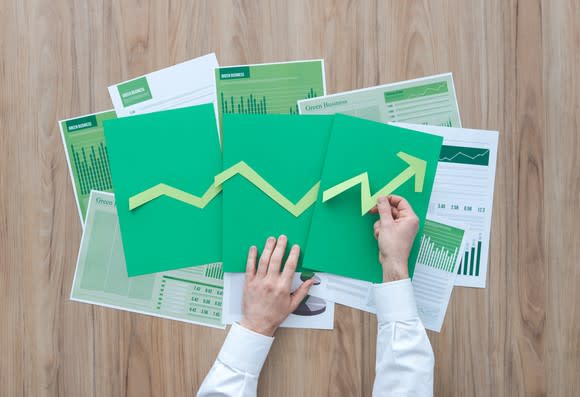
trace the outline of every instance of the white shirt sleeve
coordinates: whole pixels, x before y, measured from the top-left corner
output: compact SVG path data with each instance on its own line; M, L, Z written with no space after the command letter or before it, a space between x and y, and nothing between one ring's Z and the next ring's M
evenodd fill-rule
M431 346L417 311L411 281L406 279L375 286L375 299L377 310L378 329L377 344L376 374L373 390L373 396L433 396L433 380L434 358ZM234 323L214 364L198 391L198 397L219 396L256 397L258 378L274 339L254 332Z
M406 279L387 283L375 285L375 300L377 311L378 328L376 362L376 375L373 390L373 396L433 396L433 388L434 355L424 327L418 315L411 280Z
M256 396L258 379L260 372L273 342L274 338L262 335L249 330L234 322L215 362L198 391L197 397L221 396L250 397Z

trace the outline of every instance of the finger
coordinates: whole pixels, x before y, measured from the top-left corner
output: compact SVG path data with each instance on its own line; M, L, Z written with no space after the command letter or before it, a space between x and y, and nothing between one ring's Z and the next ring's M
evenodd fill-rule
M377 205L373 206L369 211L371 213L377 214L378 212L378 210Z
M378 212L380 216L380 220L382 224L383 223L387 224L393 221L393 219L391 210L391 206L389 202L385 196L382 196L378 198L377 203Z
M389 198L390 205L396 208L399 214L399 217L403 218L410 216L414 216L415 214L411 206L406 199L401 196L391 195Z
M393 218L393 219L397 219L399 216L399 212L397 208L393 206L391 206L391 210Z
M380 221L376 221L373 226L373 230L375 238L376 239L378 239L379 234L380 230Z
M272 254L268 268L268 274L279 275L280 271L281 264L286 250L287 242L287 238L285 235L281 235L278 239L275 247Z
M291 249L283 269L282 276L287 284L291 284L297 265L299 259L300 251L300 247L295 244Z
M312 279L311 279L302 283L298 289L293 293L291 303L291 312L295 311L299 305L307 295L314 282Z
M246 278L247 280L251 279L255 276L256 272L256 267L257 249L255 246L251 246L248 253L246 268Z
M259 260L258 268L256 274L256 276L260 277L264 277L266 275L272 252L276 243L276 239L273 237L269 237L266 242L261 256Z

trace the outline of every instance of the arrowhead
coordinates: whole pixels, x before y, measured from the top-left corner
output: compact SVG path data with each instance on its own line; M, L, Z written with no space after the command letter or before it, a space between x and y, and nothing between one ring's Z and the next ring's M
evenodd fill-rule
M426 170L426 161L410 155L404 152L400 152L396 155L408 164L409 168L415 177L415 192L421 192L423 189L424 178Z

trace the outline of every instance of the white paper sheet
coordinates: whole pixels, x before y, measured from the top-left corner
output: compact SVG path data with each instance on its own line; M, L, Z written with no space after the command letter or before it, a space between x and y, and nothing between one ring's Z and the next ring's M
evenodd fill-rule
M298 101L300 114L330 114L341 113L383 123L396 122L416 123L454 127L461 127L461 123L452 75L451 73L447 73L410 80L397 82Z
M459 286L485 288L488 263L493 198L497 156L498 131L490 131L441 127L400 123L392 123L398 126L441 136L443 137L443 147L434 182L427 217L436 217L465 224L467 228L467 244L455 283ZM468 149L462 152L462 148Z
M215 84L214 69L219 66L215 54L211 53L191 60L120 83L108 87L116 114L120 117L197 105L205 103L213 103L217 118L216 88Z

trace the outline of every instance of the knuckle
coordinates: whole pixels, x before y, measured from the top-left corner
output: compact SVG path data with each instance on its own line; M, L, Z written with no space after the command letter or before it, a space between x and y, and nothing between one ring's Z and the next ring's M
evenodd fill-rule
M411 219L411 223L414 228L418 228L419 224L419 220L417 216L413 216Z

